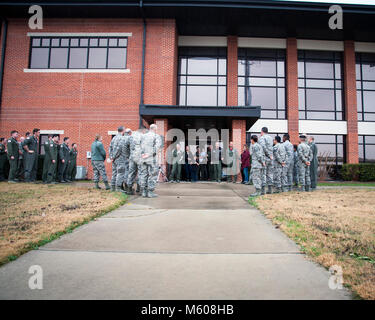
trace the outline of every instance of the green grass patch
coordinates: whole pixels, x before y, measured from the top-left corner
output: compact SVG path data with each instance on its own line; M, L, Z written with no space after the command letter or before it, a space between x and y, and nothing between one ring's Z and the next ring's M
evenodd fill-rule
M354 186L375 187L375 182L320 182L319 181L318 186Z

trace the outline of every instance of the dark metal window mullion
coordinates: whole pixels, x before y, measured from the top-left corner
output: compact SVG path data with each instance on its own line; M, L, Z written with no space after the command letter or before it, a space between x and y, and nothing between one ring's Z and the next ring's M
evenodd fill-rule
M108 64L109 50L109 46L110 38L107 38L107 46L106 50L107 48L106 53L106 67L104 68L108 69Z
M68 48L67 63L67 69L70 69L70 54L71 42L71 38L68 38Z

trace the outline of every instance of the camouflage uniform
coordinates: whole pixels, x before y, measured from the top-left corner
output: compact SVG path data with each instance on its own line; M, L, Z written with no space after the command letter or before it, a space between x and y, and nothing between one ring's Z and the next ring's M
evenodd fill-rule
M141 141L142 135L143 135L141 131L136 131L130 136L129 137L129 165L128 176L126 182L128 186L129 189L132 189L134 183L136 179L137 173L138 175L140 170L141 150Z
M294 160L294 150L293 146L288 139L282 144L283 145L286 153L286 157L285 166L283 167L282 180L282 185L285 192L287 187L290 192L292 186L293 180Z
M306 165L306 161L307 162L311 161L312 157L312 152L310 148L306 142L301 142L298 146L297 150L299 159L298 165L299 169L298 176L299 174L299 180L301 187L302 191L303 190L309 191L311 182L310 177L310 170L309 166Z
M283 170L282 162L283 163L285 163L286 159L286 153L285 149L283 145L279 143L278 143L273 146L273 159L274 157L273 164L273 179L274 185L277 189L277 192L280 192L281 186L281 178Z
M111 182L112 188L121 189L124 182L127 182L126 177L129 155L129 136L127 135L124 136L119 134L112 139L111 144L109 150L110 156L113 160L112 165L112 178Z
M268 186L269 191L269 193L271 189L273 184L273 174L272 170L273 170L272 164L273 150L273 139L267 134L265 134L259 138L259 143L262 147L265 155L265 159L266 165L263 172L262 183L262 192L263 192L266 185Z
M140 173L139 177L140 181L140 186L142 190L142 196L148 196L151 191L151 195L156 187L158 170L157 155L158 151L162 145L161 137L152 131L151 130L145 134L141 138L141 158ZM148 156L146 158L142 158L142 156L147 154Z
M293 175L293 181L295 185L298 185L299 178L298 173L299 169L298 168L298 161L299 163L298 156L298 152L296 151L294 151L293 156L294 160Z
M265 156L263 150L263 149L259 143L253 143L251 149L251 175L253 184L256 189L256 194L253 195L260 195L260 191L262 187L263 172L264 168L263 164L265 161Z

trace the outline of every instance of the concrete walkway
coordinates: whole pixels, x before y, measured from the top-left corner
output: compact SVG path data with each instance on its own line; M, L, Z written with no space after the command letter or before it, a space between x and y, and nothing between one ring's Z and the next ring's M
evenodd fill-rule
M328 288L329 274L325 269L307 260L296 245L270 223L262 214L247 203L247 197L252 188L241 184L211 183L160 184L157 191L160 197L152 200L133 196L128 204L97 220L79 228L73 232L0 268L0 299L348 299L352 296L345 290L334 291ZM40 265L43 270L43 290L30 290L28 286L29 277L28 270L31 265Z

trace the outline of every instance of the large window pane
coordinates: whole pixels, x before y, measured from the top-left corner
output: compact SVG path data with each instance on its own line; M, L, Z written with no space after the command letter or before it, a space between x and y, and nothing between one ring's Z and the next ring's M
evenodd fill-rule
M363 91L363 99L364 111L371 112L375 112L375 91Z
M333 67L332 63L312 62L306 62L306 77L309 78L326 78L330 79L334 77L333 74Z
M217 87L197 86L188 86L187 89L187 105L196 106L213 106L217 105Z
M306 91L306 97L308 108L308 110L334 110L335 106L334 95L334 91L330 90L308 89Z
M87 58L87 48L71 48L70 51L70 57L69 68L86 68Z
M362 67L363 80L370 80L375 81L375 65L374 63L372 64L363 64Z
M200 75L198 74L207 75L216 75L218 71L217 68L217 59L205 57L196 57L192 58L188 58L188 74L195 75L193 74Z
M67 68L68 56L68 48L52 48L51 51L50 64L50 68Z
M108 68L125 68L126 66L126 53L127 53L125 48L109 48L108 64Z
M276 76L276 61L264 61L255 60L251 61L248 61L249 68L250 72L250 76Z
M47 48L33 48L31 54L31 58L30 67L33 68L48 68L48 63L49 49Z
M255 106L261 106L263 110L264 109L276 109L276 89L272 88L265 88L251 87L250 90L250 104L248 105Z
M106 68L107 49L105 48L90 48L89 55L89 68Z

